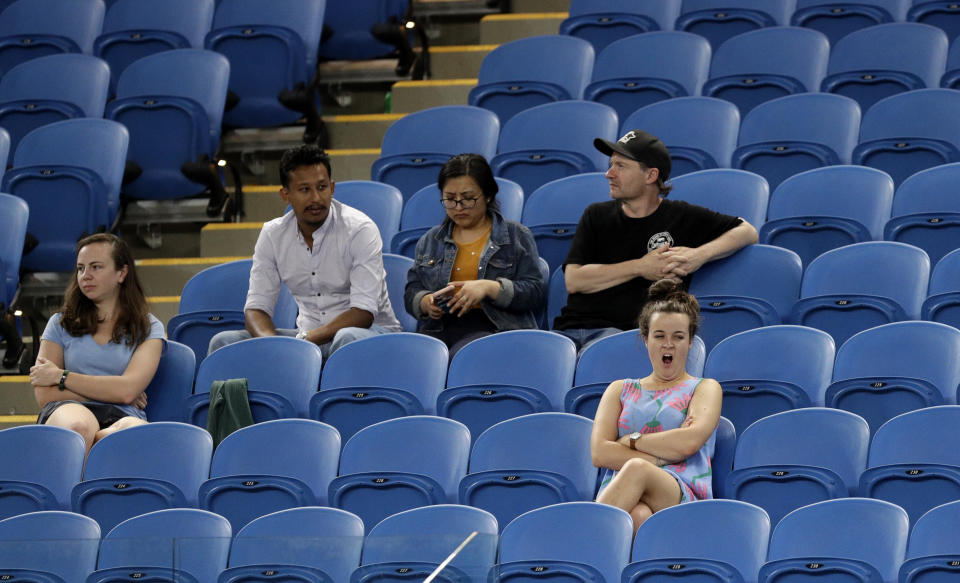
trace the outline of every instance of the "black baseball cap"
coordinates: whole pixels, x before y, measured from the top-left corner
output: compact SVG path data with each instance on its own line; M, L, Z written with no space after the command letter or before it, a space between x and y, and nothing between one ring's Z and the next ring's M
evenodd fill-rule
M596 149L608 156L615 152L649 167L658 168L660 177L664 182L669 178L671 167L671 161L670 154L666 146L655 136L640 129L634 129L623 135L616 143L600 138L594 139L594 145Z

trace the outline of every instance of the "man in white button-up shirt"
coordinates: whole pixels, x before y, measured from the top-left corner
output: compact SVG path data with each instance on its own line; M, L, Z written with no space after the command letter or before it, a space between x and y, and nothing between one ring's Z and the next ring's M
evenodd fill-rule
M316 146L304 145L285 152L280 162L281 196L293 210L264 224L255 247L245 310L245 330L218 333L210 342L209 351L246 338L281 334L300 338L319 345L325 357L349 342L377 334L402 330L389 301L382 257L382 242L376 224L361 212L334 200L334 182L331 177L329 157ZM271 316L282 284L286 285L298 304L297 330L276 329Z

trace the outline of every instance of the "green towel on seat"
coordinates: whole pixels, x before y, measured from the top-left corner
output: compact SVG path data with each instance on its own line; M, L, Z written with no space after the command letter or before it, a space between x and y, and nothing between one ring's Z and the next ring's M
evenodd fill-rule
M246 378L213 381L210 390L210 401L207 424L207 429L213 438L214 448L218 446L220 442L235 430L254 424L248 398Z

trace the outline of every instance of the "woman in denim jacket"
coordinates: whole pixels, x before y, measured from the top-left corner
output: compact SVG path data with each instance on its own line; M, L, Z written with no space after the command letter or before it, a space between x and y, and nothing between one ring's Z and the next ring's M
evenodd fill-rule
M445 341L452 354L469 341L498 331L537 327L535 314L542 305L546 284L538 265L539 257L532 234L525 226L502 218L495 198L498 187L487 161L478 154L461 154L450 159L439 172L438 183L447 218L422 236L416 247L415 263L409 272L404 297L406 310L419 320L420 331Z

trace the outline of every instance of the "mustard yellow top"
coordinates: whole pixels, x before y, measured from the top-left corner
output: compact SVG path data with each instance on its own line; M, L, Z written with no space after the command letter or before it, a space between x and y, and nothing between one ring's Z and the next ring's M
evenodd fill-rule
M451 272L450 281L463 281L476 280L478 277L479 263L482 252L490 236L492 223L481 236L473 242L464 244L456 243L458 250Z

